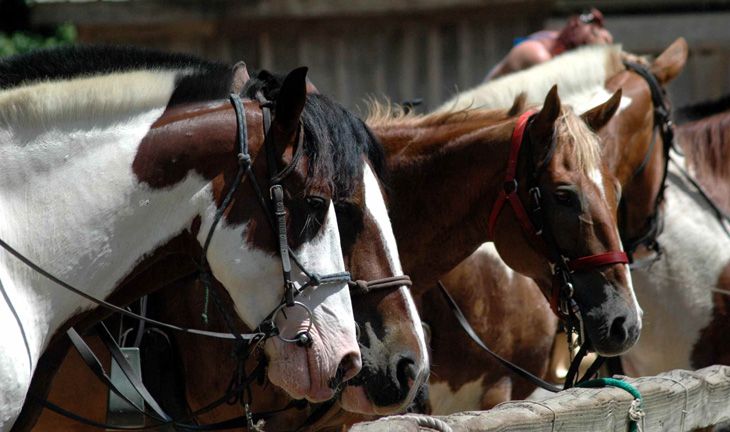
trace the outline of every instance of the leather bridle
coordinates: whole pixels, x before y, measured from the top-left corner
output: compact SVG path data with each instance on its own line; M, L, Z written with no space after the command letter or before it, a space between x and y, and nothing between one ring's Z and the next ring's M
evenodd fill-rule
M526 208L518 194L520 185L517 179L517 169L519 156L524 143L529 140L529 133L526 133L536 114L535 110L529 110L519 116L512 135L510 152L502 190L499 193L488 220L488 237L494 240L497 220L506 203L510 204L522 229L533 241L537 249L542 251L551 264L554 282L550 296L551 309L566 322L574 321L583 341L582 321L579 308L573 297L573 273L582 272L609 265L628 263L628 256L622 251L612 251L576 258L569 258L561 251L549 226L544 220L544 212L545 204L542 191L539 185L539 180L554 154L557 143L553 141L544 159L538 165L533 162L529 146L526 155L531 172L528 176L527 189L530 198Z
M652 156L657 140L657 130L661 136L663 147L664 165L661 183L654 201L654 209L646 221L643 229L638 235L628 238L625 229L619 228L622 241L631 263L635 262L633 256L639 246L643 245L656 253L656 260L661 254L661 248L657 239L663 228L663 222L661 206L663 202L671 150L674 144L674 127L671 117L671 111L664 88L659 83L655 76L644 66L638 63L627 61L623 62L627 69L636 73L645 80L650 90L654 115L651 142L641 163L633 172L629 181L633 180L643 172ZM619 209L624 219L627 211L625 201L622 200L619 205Z

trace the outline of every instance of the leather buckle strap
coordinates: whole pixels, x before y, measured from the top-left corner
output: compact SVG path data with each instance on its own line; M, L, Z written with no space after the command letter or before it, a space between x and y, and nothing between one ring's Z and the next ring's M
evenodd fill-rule
M629 262L627 254L622 251L609 251L609 252L572 259L566 263L569 270L573 272L579 272L602 266L617 264L628 264Z
M494 239L494 235L497 219L506 201L509 201L511 206L515 212L517 218L523 229L530 234L534 236L536 232L526 210L522 204L517 193L519 184L516 178L516 172L520 151L524 138L524 134L530 117L535 114L535 110L528 110L519 116L514 129L511 140L511 145L503 187L499 194L490 214L488 221L488 232L489 238Z

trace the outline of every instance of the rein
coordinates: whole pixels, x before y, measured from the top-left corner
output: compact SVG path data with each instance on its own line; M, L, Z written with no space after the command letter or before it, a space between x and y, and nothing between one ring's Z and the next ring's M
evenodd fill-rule
M663 202L671 150L674 145L674 127L671 117L671 110L667 102L666 92L653 74L644 66L638 63L628 61L624 61L624 66L629 70L641 76L646 82L650 90L654 111L652 135L651 142L641 163L632 174L630 181L639 176L647 166L656 145L658 129L662 139L664 159L664 169L659 190L655 199L653 212L647 219L644 231L631 238L627 238L624 230L620 228L620 234L631 263L635 263L633 256L639 246L643 245L656 253L658 257L661 253L661 248L657 238L663 229L663 219L661 214L660 207ZM620 211L624 216L626 212L626 206L623 199L620 204Z

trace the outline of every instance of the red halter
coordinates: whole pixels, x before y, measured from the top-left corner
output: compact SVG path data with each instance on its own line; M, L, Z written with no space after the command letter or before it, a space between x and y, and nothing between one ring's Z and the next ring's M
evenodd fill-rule
M512 135L510 152L503 187L499 194L488 219L488 237L493 240L497 219L507 201L509 202L521 227L525 232L536 240L543 250L547 250L547 245L542 235L542 230L536 230L528 214L517 193L519 185L516 174L518 159L528 121L535 112L534 110L528 110L519 117ZM557 266L563 265L569 273L580 272L603 266L615 264L628 264L628 255L622 251L609 251L603 253L567 260L562 263L553 263ZM551 296L551 307L558 314L558 304L561 287L554 287Z

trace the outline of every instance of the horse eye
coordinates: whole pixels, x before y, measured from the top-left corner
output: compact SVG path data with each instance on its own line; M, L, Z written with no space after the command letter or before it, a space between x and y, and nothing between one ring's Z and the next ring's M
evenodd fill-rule
M574 192L567 190L559 190L554 193L554 198L557 203L561 205L568 206L573 206L577 202L577 198Z
M306 196L306 202L311 211L320 211L324 210L325 206L326 206L327 200L321 197L317 196Z

